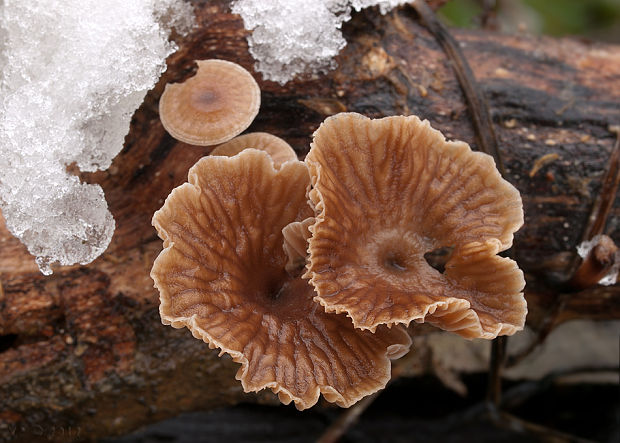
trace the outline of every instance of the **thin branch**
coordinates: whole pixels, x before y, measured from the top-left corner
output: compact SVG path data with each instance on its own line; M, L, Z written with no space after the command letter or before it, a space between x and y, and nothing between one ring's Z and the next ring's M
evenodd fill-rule
M597 235L588 243L590 249L581 263L577 268L568 282L569 287L577 291L596 286L611 270L618 260L618 248L610 237L603 235Z
M507 390L504 394L502 400L498 406L486 401L477 403L462 411L452 414L436 422L446 431L455 430L473 421L487 418L500 427L507 428L520 433L528 433L556 441L589 442L589 440L526 421L511 414L503 412L500 408L513 408L550 387L552 383L561 378L582 374L607 373L616 373L620 371L617 367L581 367L555 371L546 375L540 380L523 382Z
M590 240L595 236L603 233L611 210L613 206L618 188L620 185L620 127L614 126L609 129L616 134L616 142L608 160L607 167L603 177L601 188L593 204L586 226L583 231L580 243L586 241ZM569 267L568 275L573 276L581 259L577 255Z
M493 156L497 166L502 176L506 176L505 170L499 149L492 121L486 100L476 81L472 71L458 44L449 31L438 19L436 15L423 0L416 0L410 5L417 13L426 27L434 36L448 56L451 62L468 104L479 146L481 151Z
M450 60L468 105L471 115L480 150L492 156L502 177L506 177L506 172L503 163L487 102L464 55L461 50L458 43L452 36L447 28L440 22L435 14L423 0L416 0L410 6L416 11L425 27L432 33ZM497 405L501 398L501 375L507 341L506 337L494 339L491 345L491 357L489 372L489 379L487 399ZM509 256L514 255L514 250L510 250Z
M343 411L340 415L325 431L316 443L334 443L347 433L349 429L355 425L361 416L381 393L384 390L380 390L366 397L351 407ZM392 365L391 377L388 383L388 386L401 376L409 365L408 358L405 357ZM409 356L414 355L410 353Z
M374 401L380 393L380 391L366 397L348 409L342 412L338 418L331 424L317 441L317 443L336 443L341 437L345 435L350 428L357 422L359 418Z
M620 184L620 127L610 127L611 131L616 133L616 142L609 158L608 165L603 177L601 189L594 202L585 228L582 235L580 243L591 239L595 236L603 233ZM558 318L575 291L584 289L583 280L579 275L581 258L576 254L575 257L568 266L567 273L570 276L562 289L562 293L557 296L555 301L546 316L535 339L525 348L517 354L510 356L507 361L507 366L511 367L521 362L543 342L556 325Z
M538 437L543 441L548 441L572 443L594 443L594 441L569 434L535 423L530 422L522 419L509 413L498 410L496 415L491 415L496 419L493 421L501 427L517 432L530 434Z
M510 409L518 406L532 397L549 388L555 382L559 379L576 375L608 373L620 373L620 368L613 366L608 367L604 366L588 366L558 370L550 373L537 380L523 382L507 390L504 394L503 399L501 404L502 408Z

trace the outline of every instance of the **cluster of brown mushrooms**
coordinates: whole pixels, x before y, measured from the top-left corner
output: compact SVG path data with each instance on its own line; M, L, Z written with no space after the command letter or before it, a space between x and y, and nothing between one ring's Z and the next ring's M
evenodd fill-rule
M270 134L256 133L232 138L248 127L258 110L261 92L249 73L231 62L210 60L198 62L198 73L183 84L168 85L160 103L161 120L170 134L189 143L207 145L222 143L190 169L187 183L173 190L152 221L165 245L150 273L160 293L162 322L177 328L188 327L194 336L230 355L241 367L236 375L246 392L271 388L286 405L293 400L298 410L312 407L320 395L344 408L385 386L390 377L390 361L407 353L412 342L403 325L425 321L468 338L492 338L522 329L526 312L523 275L514 261L496 255L511 246L514 232L524 223L519 191L501 178L490 156L472 151L464 142L447 142L441 134L413 115L372 120L356 113L343 113L327 118L314 135L309 154L302 163L288 143ZM443 273L431 267L423 255L441 247L454 248ZM237 115L232 133L225 136L218 125L215 135L208 132L222 113Z

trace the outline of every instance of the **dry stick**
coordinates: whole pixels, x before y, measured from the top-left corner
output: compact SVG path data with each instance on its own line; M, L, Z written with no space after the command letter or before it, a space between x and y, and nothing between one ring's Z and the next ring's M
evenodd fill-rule
M416 11L425 26L433 35L446 53L450 60L468 104L480 150L485 153L492 155L502 176L506 176L505 170L498 147L497 140L487 103L477 83L470 67L458 44L444 25L438 19L435 14L423 0L415 0L410 6Z
M612 131L616 132L616 142L610 156L607 168L604 175L600 192L593 204L588 221L582 235L581 242L589 240L593 237L602 233L604 229L616 196L617 190L620 183L620 130L614 127ZM571 290L584 288L572 288L567 285L564 292L557 297L556 301L545 318L535 339L522 351L508 358L505 366L510 367L517 365L544 341L554 327L558 316L564 308L571 296ZM569 275L568 282L572 280L577 271L580 258L576 255L574 259L568 267L567 274Z
M502 411L492 405L490 409L488 402L480 402L458 413L454 413L443 419L437 421L438 426L448 432L460 428L466 424L481 419L486 413L497 425L516 432L529 434L539 437L543 441L578 442L591 442L589 440L555 430L539 424L529 422ZM543 390L547 389L559 378L582 374L604 373L619 372L618 367L613 366L609 367L587 367L564 369L552 372L548 374L539 380L523 382L509 389L504 393L501 404L501 408L512 408L517 406Z
M589 240L595 236L603 233L609 216L610 211L613 206L618 188L620 185L620 127L611 127L610 130L616 134L616 142L609 159L608 163L608 167L605 173L600 191L593 205L588 221L587 225L582 235L581 242ZM574 260L578 262L578 257ZM575 266L573 264L573 271Z
M481 151L493 156L501 175L505 178L505 170L498 147L497 141L487 104L482 93L479 88L469 65L457 43L447 29L437 18L433 11L424 0L415 0L410 6L416 11L422 22L434 36L442 47L451 61L458 80L470 109L479 146ZM364 399L344 413L332 424L320 439L320 443L334 442L344 434L375 399L378 394L374 394ZM505 336L492 341L489 388L488 397L499 403L501 396L501 374L507 339Z
M366 397L345 411L330 425L317 442L318 443L335 443L356 423L362 414L373 402L381 391L372 394Z
M481 28L489 30L497 30L497 20L498 4L497 0L480 0L479 3L482 8L481 21Z
M606 235L600 235L591 240L593 244L585 257L568 282L568 286L577 290L581 290L596 286L601 279L603 279L616 263L618 254L618 248L610 237Z
M494 420L499 426L516 432L532 434L541 438L541 441L575 443L594 443L593 440L586 439L569 434L535 423L529 422L511 414L503 411L496 411L496 414L491 414L497 418Z
M422 0L415 0L411 6L417 13L426 27L435 37L446 53L453 65L455 72L471 111L475 131L481 151L493 156L501 175L505 177L505 171L498 147L497 141L487 104L478 86L470 67L456 42L449 32L437 18L432 9ZM375 399L378 394L374 394L364 399L341 415L327 430L320 439L320 443L334 442L344 434ZM501 374L507 339L503 336L492 342L490 369L489 392L488 397L498 403L501 397Z
M381 393L384 390L380 390L364 398L353 406L342 412L338 418L329 426L317 441L317 443L335 443L357 422L359 418ZM388 386L401 376L407 366L406 357L392 365L392 371Z
M410 5L418 14L426 28L431 32L442 47L450 60L468 104L479 146L481 151L492 156L503 178L507 177L498 146L497 140L487 103L482 92L478 86L472 71L458 44L444 25L439 21L434 13L423 0L417 0ZM501 399L501 379L507 341L507 337L498 337L491 342L491 355L487 399L497 406Z
M587 366L583 367L562 369L549 373L539 380L525 381L509 389L503 394L502 407L509 409L514 408L520 405L542 391L547 389L559 379L576 375L610 373L620 373L620 369L616 366Z

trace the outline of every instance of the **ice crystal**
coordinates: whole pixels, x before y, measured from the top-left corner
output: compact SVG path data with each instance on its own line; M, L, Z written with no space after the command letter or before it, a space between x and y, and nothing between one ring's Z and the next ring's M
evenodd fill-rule
M6 0L0 4L0 206L9 230L25 244L44 274L52 273L50 265L55 262L62 264L89 263L102 253L110 242L114 229L114 219L108 210L102 189L97 185L85 184L67 172L67 165L74 163L83 171L106 169L122 147L131 117L164 70L166 57L177 48L167 39L172 25L183 32L191 26L193 14L190 5L180 0Z
M352 11L371 6L379 6L381 13L385 13L395 6L405 3L406 0L295 0L235 0L232 5L232 11L243 18L245 28L252 31L248 38L250 52L257 61L256 68L267 79L283 84L301 74L315 74L335 68L334 58L346 44L340 30L342 23L350 19Z

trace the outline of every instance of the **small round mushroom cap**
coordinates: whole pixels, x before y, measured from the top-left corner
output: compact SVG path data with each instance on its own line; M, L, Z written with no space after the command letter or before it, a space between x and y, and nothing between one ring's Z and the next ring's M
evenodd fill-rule
M390 358L398 358L408 351L411 341L403 328L381 329L375 334L355 329L347 316L328 314L313 299L315 292L305 279L291 276L284 270L287 258L283 248L283 228L290 223L303 220L312 214L307 202L306 192L309 185L308 169L303 162L287 162L277 172L266 152L249 149L234 157L204 157L189 171L189 182L173 190L163 206L153 217L153 223L164 242L164 249L155 261L151 274L160 293L160 311L162 322L177 328L186 327L198 338L228 354L242 366L236 374L246 392L271 388L286 405L293 400L298 409L309 408L317 402L320 392L329 401L345 407L385 386L390 377Z
M251 148L267 152L272 159L277 170L285 162L293 160L297 160L297 156L294 150L287 142L280 138L271 134L262 132L255 132L241 135L217 147L211 151L210 155L229 156L234 156L247 148Z
M160 119L165 129L176 139L193 145L204 146L216 145L227 141L239 134L251 124L258 112L260 105L260 88L250 73L238 64L223 60L211 59L196 62L198 66L196 74L184 82L167 85L160 99L159 108Z
M355 113L343 113L328 118L315 133L311 149L305 160L309 167L313 188L308 195L318 214L309 241L309 262L306 274L319 295L315 298L328 312L347 313L357 328L374 331L377 326L426 321L469 338L488 338L512 334L523 327L527 310L522 291L524 284L523 274L514 261L495 255L511 246L514 232L523 224L522 202L518 191L501 177L491 156L473 151L464 142L447 142L439 131L414 116L401 116L372 120ZM443 274L431 267L425 259L424 254L443 247L455 248Z

